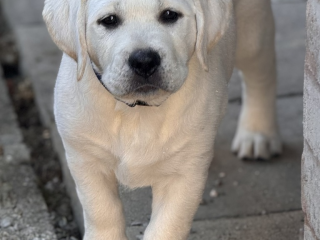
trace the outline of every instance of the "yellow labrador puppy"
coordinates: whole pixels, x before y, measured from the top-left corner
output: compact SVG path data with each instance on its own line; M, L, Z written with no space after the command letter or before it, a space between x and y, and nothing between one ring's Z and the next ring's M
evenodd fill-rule
M218 126L227 106L227 87L234 65L240 69L244 80L243 105L238 128L232 148L242 158L268 158L274 154L280 153L281 149L275 118L275 81L274 24L269 0L63 0L46 0L43 15L53 40L64 53L55 89L55 118L65 147L69 167L76 183L78 195L84 209L85 231L84 240L126 240L125 224L121 202L118 193L118 183L133 188L151 186L153 191L152 217L144 235L144 240L182 240L187 238L192 220L202 196L209 165L213 157L213 145Z

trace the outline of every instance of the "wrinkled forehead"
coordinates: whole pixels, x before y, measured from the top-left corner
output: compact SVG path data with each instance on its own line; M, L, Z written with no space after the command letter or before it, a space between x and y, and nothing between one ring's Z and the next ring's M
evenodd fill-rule
M97 16L98 17L102 17L107 14L122 14L129 18L135 18L141 16L145 16L157 14L160 11L168 8L180 11L185 14L191 14L193 11L192 4L192 0L88 0L87 4L87 8L89 17Z

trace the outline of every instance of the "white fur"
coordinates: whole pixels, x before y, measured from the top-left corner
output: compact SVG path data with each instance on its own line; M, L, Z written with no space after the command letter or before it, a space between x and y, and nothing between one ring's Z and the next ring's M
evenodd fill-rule
M274 47L272 38L268 39L260 29L252 38L238 32L238 47L236 43L234 15L240 28L243 11L257 11L250 20L263 18L259 11L270 5L269 1L240 0L233 6L232 0L126 0L122 1L112 0L46 0L43 14L52 38L64 52L55 90L55 119L65 147L69 167L77 185L78 195L84 209L85 231L84 240L126 240L125 225L121 203L118 194L118 182L132 188L152 186L153 192L152 216L143 240L183 240L187 238L192 220L201 198L206 179L208 167L213 157L213 145L218 125L224 113L227 102L227 86L234 64L234 55L238 67L243 71L247 86L247 95L233 149L239 151L240 157L251 157L251 148L258 149L253 153L258 157L265 157L281 148L266 148L270 141L278 141L274 110L275 78L273 60ZM152 48L159 52L162 59L160 70L167 89L152 95L143 96L132 93L127 94L132 73L127 63L128 55L137 48ZM166 8L174 9L183 13L183 17L174 25L169 27L159 23L157 16ZM119 29L110 31L97 24L97 20L111 13L121 15L124 20ZM251 75L251 62L261 58L255 51L266 52L262 60L262 69L255 75ZM124 102L131 103L140 98L154 106L150 107L138 106L130 108ZM102 72L102 81L109 91L104 88L94 74L91 62ZM248 45L242 38L251 39L256 45L252 52L239 50ZM268 22L263 21L257 28L265 25L273 31L272 18L267 7L266 15ZM258 73L265 74L264 66L271 74L260 78ZM244 146L249 139L251 146ZM269 51L263 51L266 44Z

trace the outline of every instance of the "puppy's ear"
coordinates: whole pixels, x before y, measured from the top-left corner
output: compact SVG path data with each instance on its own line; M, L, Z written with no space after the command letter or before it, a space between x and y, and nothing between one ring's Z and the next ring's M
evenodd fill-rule
M199 60L204 70L208 71L207 57L208 51L214 47L214 46L220 39L224 34L226 30L231 19L231 14L233 14L233 5L232 0L194 0L195 9L196 13L197 35L196 50Z
M49 32L53 40L60 49L72 58L78 63L77 75L77 79L80 80L83 76L86 67L88 52L87 54L86 33L86 4L87 0L45 0L44 10L42 14L47 26Z

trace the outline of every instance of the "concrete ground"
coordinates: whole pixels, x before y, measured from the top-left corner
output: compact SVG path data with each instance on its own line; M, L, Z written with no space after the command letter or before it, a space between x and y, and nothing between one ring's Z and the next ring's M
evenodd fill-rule
M0 68L0 160L0 240L55 240L56 238L53 227L50 223L47 207L41 194L37 186L37 181L34 173L30 165L30 160L29 151L22 140L22 135L17 122L17 118L9 98L5 83L1 76L2 73Z
M218 135L216 147L216 156L210 168L209 176L203 197L203 201L196 215L189 240L203 239L236 240L292 240L300 238L303 224L303 214L301 210L300 191L300 163L302 151L302 93L305 45L305 0L273 0L273 6L277 29L276 42L277 46L278 90L278 119L285 148L284 153L280 158L267 162L242 162L230 153L230 145L235 129L240 107L240 82L236 74L232 78L229 91L230 99L228 110ZM4 9L19 44L23 73L31 78L33 85L37 102L43 122L51 130L57 153L64 165L64 154L60 139L56 132L52 111L52 91L59 64L61 53L52 42L42 21L41 14L43 0L2 0ZM128 225L128 234L132 240L139 238L150 216L151 210L151 189L139 189L133 192L121 191ZM72 182L66 168L65 178L73 200L76 217L81 220L81 209L76 200ZM214 190L218 196L213 198L209 195Z

